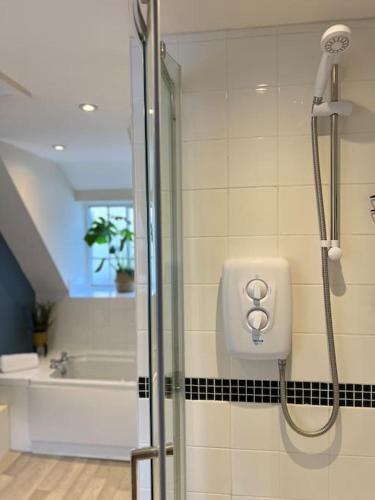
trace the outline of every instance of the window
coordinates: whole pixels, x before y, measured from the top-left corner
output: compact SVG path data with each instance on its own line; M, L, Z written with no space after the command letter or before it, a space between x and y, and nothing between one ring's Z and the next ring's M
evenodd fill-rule
M88 281L91 286L114 286L116 271L116 259L110 252L110 244L95 244L90 248L88 248L88 272ZM114 223L120 229L127 228L134 233L134 209L132 204L114 205L116 204L106 205L103 204L99 205L91 205L87 207L87 230L94 220L101 217ZM126 267L134 269L135 260L134 253L134 241L126 242L121 253L121 263ZM120 237L116 237L113 241L113 245L119 245ZM95 272L104 258L105 260L99 272Z

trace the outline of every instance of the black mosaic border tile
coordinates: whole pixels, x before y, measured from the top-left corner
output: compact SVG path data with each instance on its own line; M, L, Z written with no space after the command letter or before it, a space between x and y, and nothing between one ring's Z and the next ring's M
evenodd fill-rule
M150 394L150 389L149 378L147 377L139 377L138 382L138 392L139 398L149 398Z
M253 403L280 403L279 381L275 380L215 379L209 378L185 378L185 396L187 400L204 400ZM287 381L287 396L289 404L305 404L321 406L333 405L333 389L331 383L302 381ZM351 384L340 384L340 406L347 407L362 407L375 408L375 385L365 384ZM138 384L139 398L148 398L150 389L148 377L140 377ZM172 378L166 377L166 397L172 397Z

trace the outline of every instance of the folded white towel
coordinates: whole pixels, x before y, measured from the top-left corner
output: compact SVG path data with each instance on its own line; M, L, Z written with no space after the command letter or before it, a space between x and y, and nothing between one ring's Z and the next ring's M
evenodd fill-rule
M20 354L2 355L0 358L0 370L5 373L16 371L26 370L38 367L39 363L39 359L37 353L23 353L25 354Z

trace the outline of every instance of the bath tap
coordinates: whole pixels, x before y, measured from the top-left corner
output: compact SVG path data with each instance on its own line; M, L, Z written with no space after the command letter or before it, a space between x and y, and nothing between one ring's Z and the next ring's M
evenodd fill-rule
M61 375L65 375L67 370L65 363L69 360L70 357L67 352L62 352L60 357L61 358L57 360L55 359L51 359L50 364L50 368L53 369L57 370Z

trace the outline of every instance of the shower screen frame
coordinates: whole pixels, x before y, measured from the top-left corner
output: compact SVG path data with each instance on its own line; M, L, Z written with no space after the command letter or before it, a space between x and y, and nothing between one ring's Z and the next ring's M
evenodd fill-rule
M138 0L133 1L133 10L135 25L141 45L143 60L143 102L145 149L145 184L147 212L148 286L148 339L150 414L150 447L138 451L138 460L151 459L151 486L153 499L185 500L185 402L184 383L183 318L182 207L180 132L180 67L169 55L159 37L159 1L149 1L145 18Z

